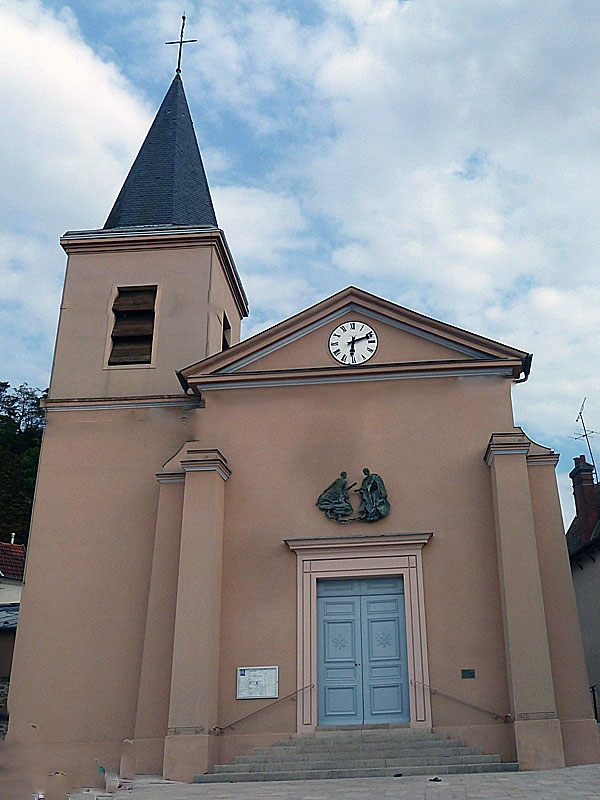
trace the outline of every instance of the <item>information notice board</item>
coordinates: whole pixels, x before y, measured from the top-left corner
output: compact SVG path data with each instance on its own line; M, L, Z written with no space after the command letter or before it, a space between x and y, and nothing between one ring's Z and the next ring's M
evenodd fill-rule
M241 667L237 669L237 699L268 698L278 698L278 666L266 666L264 667Z

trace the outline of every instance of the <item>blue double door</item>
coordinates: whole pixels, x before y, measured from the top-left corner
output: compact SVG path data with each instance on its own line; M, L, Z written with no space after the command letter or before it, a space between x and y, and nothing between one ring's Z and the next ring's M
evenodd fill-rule
M404 592L402 578L387 578L342 580L321 580L317 582L318 662L317 667L318 725L351 725L406 722L410 720Z

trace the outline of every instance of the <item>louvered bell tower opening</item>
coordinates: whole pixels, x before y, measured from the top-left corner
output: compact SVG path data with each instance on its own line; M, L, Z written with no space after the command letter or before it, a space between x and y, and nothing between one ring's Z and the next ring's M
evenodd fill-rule
M119 365L150 364L152 359L152 354L157 286L148 286L144 287L127 287L119 288L112 309L114 316L114 324L111 336L112 342L112 348L108 362L109 366Z

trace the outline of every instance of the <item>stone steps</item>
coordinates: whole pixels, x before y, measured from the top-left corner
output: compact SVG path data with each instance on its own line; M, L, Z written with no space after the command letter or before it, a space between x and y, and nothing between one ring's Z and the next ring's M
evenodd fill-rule
M447 755L434 758L403 758L359 759L311 760L309 764L311 770L360 769L400 769L404 767L460 764L471 763L475 764L500 763L499 755L490 755L475 754L471 755ZM295 762L237 763L230 765L218 765L214 768L216 773L245 772L255 772L306 771L307 761Z
M263 757L271 757L275 760L281 758L285 759L291 757L295 754L304 755L308 757L315 753L337 753L341 750L348 753L357 752L379 752L391 750L396 751L400 748L393 742L385 741L380 743L353 743L343 746L332 744L325 744L321 747L312 747L300 746L296 748L278 746L257 749L255 756ZM449 748L460 749L465 746L462 740L446 740L446 742L435 741L431 743L423 742L401 744L400 750L413 750L416 754L420 751L445 750Z
M435 746L435 744L446 745L450 740L446 737L436 734L419 731L413 736L406 734L403 729L401 735L395 736L388 731L383 735L374 736L366 734L379 734L379 731L368 731L362 736L332 734L325 736L319 732L314 737L306 735L302 737L279 741L267 748L258 748L256 752L269 751L275 749L308 752L327 749L359 747L364 748L378 748L390 743L395 746L418 748Z
M374 729L318 730L313 734L302 735L296 734L267 748L256 748L254 755L236 757L234 765L216 765L214 773L196 776L193 783L300 780L377 777L518 771L518 764L502 764L498 755L483 755L481 748L468 748L461 740L452 740L442 735L404 728L387 727Z
M296 752L276 752L256 754L249 756L238 756L235 764L270 763L303 763L311 761L339 760L344 759L354 761L358 759L367 760L377 759L382 760L397 759L398 757L415 759L452 757L478 755L482 753L481 748L468 748L449 742L448 746L444 747L420 748L395 748L390 745L380 748L354 748L350 750L330 749Z

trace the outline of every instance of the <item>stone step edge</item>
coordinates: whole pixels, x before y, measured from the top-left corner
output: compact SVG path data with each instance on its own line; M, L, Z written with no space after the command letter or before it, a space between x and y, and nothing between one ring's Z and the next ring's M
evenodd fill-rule
M405 731L382 730L370 731L333 731L326 733L315 731L308 733L294 733L290 736L280 740L282 746L293 746L299 742L313 742L317 743L330 742L360 741L378 742L385 740L401 742L415 740L443 741L450 738L447 734L409 728Z
M483 752L481 747L456 747L452 748L420 749L401 751L390 749L386 749L371 751L357 750L356 752L344 753L337 751L322 751L307 753L292 753L288 754L272 753L236 756L233 763L237 764L270 763L304 763L319 760L355 760L392 759L396 760L406 758L449 758L455 756L482 756Z
M435 741L411 742L403 745L396 742L358 742L346 743L345 748L332 742L319 746L303 743L294 747L275 745L255 748L255 755L261 755L271 752L284 755L290 753L336 752L377 751L384 750L400 752L406 752L414 750L442 750L465 746L464 740L449 740Z
M242 782L261 782L295 780L321 780L345 778L392 777L407 777L425 775L474 774L496 772L515 772L519 770L518 763L509 762L492 764L471 764L435 765L426 767L406 767L398 775L393 768L366 770L312 770L293 772L268 773L264 772L244 773L215 773L195 776L192 782L197 783Z
M329 747L336 748L365 746L376 747L389 745L400 748L409 747L418 747L432 745L443 745L456 740L445 737L431 737L375 738L364 738L360 737L340 739L315 739L309 738L294 740L279 740L272 743L271 747L278 747L284 749L295 749L299 748L316 749Z
M277 746L283 748L294 749L302 746L312 748L328 747L355 746L361 745L368 746L378 746L388 743L401 747L420 746L427 744L443 744L456 741L458 739L440 735L430 734L426 736L404 737L348 737L332 739L323 737L315 738L306 736L301 738L277 740L272 743L271 747Z
M442 735L446 734L435 732L430 728L422 727L406 727L396 728L383 726L375 728L366 728L358 726L348 726L328 729L318 727L310 731L302 732L294 732L290 734L290 738L332 738L346 736L357 736L355 737L368 736L374 737L383 736L395 736L400 737Z
M377 723L357 725L355 724L327 726L328 725L318 725L315 729L315 733L326 732L345 732L368 731L381 731L385 730L390 731L414 731L419 729L412 728L409 722L403 723Z
M280 762L241 763L215 766L215 774L219 774L247 772L270 772L319 770L346 769L354 768L359 769L400 769L404 767L427 767L454 764L494 764L501 763L499 755L469 755L461 756L455 755L441 761L433 759L370 759L348 760L348 762L327 760L307 763L301 762Z

